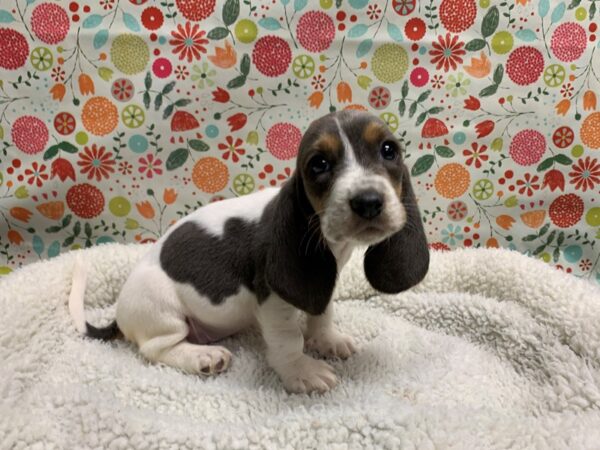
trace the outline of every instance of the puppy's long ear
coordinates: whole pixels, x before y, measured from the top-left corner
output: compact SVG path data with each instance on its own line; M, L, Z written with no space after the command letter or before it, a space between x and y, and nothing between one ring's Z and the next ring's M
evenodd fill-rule
M296 173L282 188L275 200L269 205L264 217L265 221L262 231L266 233L261 240L266 241L265 250L265 275L268 288L293 305L310 314L316 315L324 312L332 295L337 275L336 259L322 238L319 220L306 195L301 177Z
M416 200L410 181L408 171L404 165L402 176L402 202L406 210L407 220L403 228L398 232L379 244L369 247L364 257L364 267L366 276L370 284L377 290L387 293L396 293L406 290L420 282L427 273L429 265L429 252L425 233Z

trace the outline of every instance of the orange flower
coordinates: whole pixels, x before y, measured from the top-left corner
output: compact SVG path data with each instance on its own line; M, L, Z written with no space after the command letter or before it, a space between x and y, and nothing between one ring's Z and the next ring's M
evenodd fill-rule
M153 207L150 203L149 201L145 201L137 203L136 202L136 207L139 213L144 217L148 219L152 219L155 215L155 211Z
M315 91L314 93L309 96L309 104L310 106L315 108L319 108L323 100L324 96L322 91Z
M174 203L177 198L177 194L175 190L171 188L167 188L169 189L165 189L163 195L163 199L166 204L170 204Z
M526 4L531 0L516 0L516 4L524 6L528 5Z
M499 248L499 244L496 238L492 237L490 237L486 242L486 247L489 248Z
M343 102L352 102L352 90L350 86L347 82L341 81L337 86L337 93L338 101Z
M563 99L555 106L556 112L559 115L566 115L569 109L571 104L569 99Z
M583 106L584 110L595 110L596 108L597 102L596 95L593 91L589 90L587 91L586 91L583 97Z
M32 216L32 212L27 209L20 207L14 207L10 209L10 213L12 217L23 222L27 223L31 217Z
M12 229L8 231L8 238L11 243L16 245L20 245L24 240L20 233L16 230Z
M491 69L491 63L490 59L486 56L483 50L480 54L480 59L476 58L475 57L471 58L471 65L469 66L465 65L464 68L467 73L472 76L476 78L484 78L490 73Z
M218 67L225 69L229 68L235 65L236 61L236 53L232 45L226 39L225 44L225 48L215 47L215 55L208 55L208 59L215 65Z
M65 95L66 91L65 85L61 83L56 83L50 90L53 99L56 100L62 101Z
M95 89L93 81L90 76L89 77L87 74L81 73L78 79L79 89L82 95L93 94L95 93Z
M506 230L509 230L512 226L516 220L512 217L508 215L504 214L499 216L496 219L496 223L501 227Z

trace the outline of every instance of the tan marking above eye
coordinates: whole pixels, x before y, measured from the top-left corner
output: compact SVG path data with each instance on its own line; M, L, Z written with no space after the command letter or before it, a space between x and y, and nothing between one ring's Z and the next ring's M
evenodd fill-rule
M365 127L363 134L363 138L367 144L372 145L378 145L381 141L386 135L386 131L381 124L375 121L370 121Z
M343 145L341 141L338 136L330 133L320 135L313 147L324 153L329 153L337 157L342 149Z

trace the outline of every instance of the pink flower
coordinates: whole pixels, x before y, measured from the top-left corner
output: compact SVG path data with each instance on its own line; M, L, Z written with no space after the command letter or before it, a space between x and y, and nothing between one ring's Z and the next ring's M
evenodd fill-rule
M153 178L153 174L161 175L163 171L160 167L162 162L159 158L155 158L153 154L149 153L146 157L140 157L139 160L140 165L139 170L140 173L145 174L149 178Z

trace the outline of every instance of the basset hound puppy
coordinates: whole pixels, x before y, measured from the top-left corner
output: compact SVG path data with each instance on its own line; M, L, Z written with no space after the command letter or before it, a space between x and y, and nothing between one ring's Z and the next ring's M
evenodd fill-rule
M324 356L346 358L356 351L352 338L336 329L333 319L334 309L331 299L338 274L356 247L369 246L363 259L366 278L376 290L386 293L399 293L419 283L428 271L429 255L426 238L407 169L402 160L400 143L381 120L365 112L345 111L330 114L312 122L301 141L295 173L281 188L270 188L248 195L205 205L174 224L133 269L122 289L116 304L116 322L105 328L97 328L86 322L83 312L83 293L85 289L85 269L76 266L70 306L78 329L93 338L109 339L121 332L149 361L161 363L195 374L214 374L225 371L231 363L232 353L217 341L258 323L265 341L268 363L279 375L286 390L296 393L330 390L338 381L331 366L304 353L305 347ZM306 330L301 330L299 313L307 313Z

